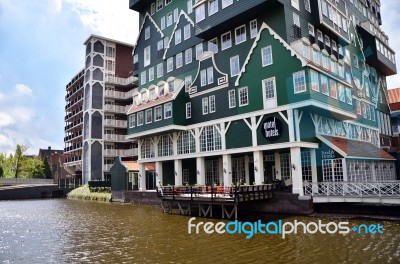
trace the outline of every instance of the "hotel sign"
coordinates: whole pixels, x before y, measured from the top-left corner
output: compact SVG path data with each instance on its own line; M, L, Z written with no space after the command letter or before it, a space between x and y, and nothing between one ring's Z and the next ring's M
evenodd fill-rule
M282 125L281 121L275 117L268 117L264 122L261 128L262 129L262 133L265 138L270 141L275 141L279 139L281 137L283 128Z

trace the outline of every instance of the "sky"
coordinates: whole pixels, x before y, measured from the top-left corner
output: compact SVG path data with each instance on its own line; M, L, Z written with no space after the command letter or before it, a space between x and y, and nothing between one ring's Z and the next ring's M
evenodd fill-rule
M92 34L98 35L128 43L135 44L139 27L137 13L129 9L129 0L0 0L0 152L13 153L17 144L29 146L28 154L38 154L39 148L63 149L66 84L84 67L84 53L85 49L83 42ZM389 36L389 43L396 53L397 60L400 64L400 42L396 39L400 34L398 15L400 11L400 0L381 0L381 12L383 20L382 28ZM400 75L387 78L389 88L400 87Z

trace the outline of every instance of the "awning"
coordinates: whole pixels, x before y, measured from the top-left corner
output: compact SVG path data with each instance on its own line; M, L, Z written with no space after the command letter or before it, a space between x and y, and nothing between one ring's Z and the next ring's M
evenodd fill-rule
M135 161L122 161L123 165L128 168L128 171L139 171L139 164ZM145 163L145 170L148 171L155 171L155 164L153 163Z
M345 139L345 138L334 137L322 135L317 135L317 138L344 157L344 158L355 159L365 159L388 160L396 160L395 158L385 151L369 142L362 142L354 140Z

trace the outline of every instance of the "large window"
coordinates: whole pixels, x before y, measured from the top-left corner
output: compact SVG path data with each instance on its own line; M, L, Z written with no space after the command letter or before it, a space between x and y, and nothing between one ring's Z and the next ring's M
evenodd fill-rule
M290 163L291 165L290 157L290 153L282 153L281 155L280 153L280 157L281 175L281 179L284 181L288 179L291 179L291 168Z
M160 121L162 118L162 106L156 106L154 109L154 120L156 121Z
M320 75L321 81L321 92L326 95L329 95L329 93L328 78L324 75Z
M185 63L186 65L192 62L192 48L188 48L190 49L185 50Z
M210 39L212 40L208 41L208 51L210 51L214 53L217 53L218 51L218 43L217 38L213 38L215 39Z
M150 66L151 56L151 47L149 46L145 48L144 51L144 67L148 66L149 64Z
M229 108L233 108L236 107L236 99L235 90L233 89L231 90L229 90L228 93L229 104Z
M271 46L268 46L261 49L262 61L262 66L264 67L272 64L273 62L272 54L272 50Z
M221 141L221 135L219 131L219 125L214 125L216 126L207 126L202 129L200 136L200 151L204 152L207 151L212 151L219 150L222 148Z
M239 56L237 55L235 56L230 58L230 69L231 77L236 76L239 74L240 70L239 60Z
M129 115L129 126L130 128L135 127L135 114L131 114L133 115Z
M206 166L205 176L206 184L212 185L221 183L220 182L219 177L219 171L218 160L206 160Z
M202 4L201 5L197 7L195 11L196 17L196 23L197 23L205 19L205 6L206 5Z
M175 32L175 45L177 45L181 43L182 36L181 29L177 29Z
M244 106L249 104L248 95L248 87L243 87L238 89L239 97L239 107Z
M209 3L208 15L210 16L216 13L217 11L218 13L218 0L209 0L209 1L208 5Z
M164 105L164 119L167 119L172 117L172 103L168 103Z
M244 157L241 157L237 158L232 158L232 183L237 184L241 179L245 179L245 159Z
M338 98L337 94L337 90L336 81L332 80L330 80L330 95L331 97L336 99Z
M327 160L322 160L323 180L323 181L330 182L334 182L343 181L343 159L325 159Z
M141 158L153 158L154 156L154 145L152 139L148 138L147 138L143 140L141 146Z
M178 148L178 154L184 154L195 153L196 149L194 133L193 129L188 131L185 131L181 132L178 136L177 142Z
M221 50L224 50L230 48L232 46L231 33L229 32L226 33L221 36Z
M161 136L158 143L158 156L161 157L168 156L172 156L173 154L173 144L172 139L170 135L166 134Z
M301 152L301 156L302 172L303 181L313 182L312 181L312 174L311 159L311 155L310 150L305 150Z
M152 108L148 109L145 111L146 123L147 124L152 123L152 109L150 109Z
M238 44L239 44L246 41L246 29L245 25L243 25L235 29L235 43Z
M315 70L310 70L311 82L311 87L313 91L319 92L319 76L318 72L314 71Z
M298 93L306 91L305 73L304 69L303 71L298 71L300 72L293 73L293 79L294 89L294 93Z

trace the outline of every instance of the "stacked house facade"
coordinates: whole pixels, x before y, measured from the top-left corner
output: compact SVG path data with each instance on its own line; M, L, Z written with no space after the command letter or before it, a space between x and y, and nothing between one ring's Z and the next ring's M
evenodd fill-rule
M128 111L128 138L138 143L139 188L145 190L145 163L155 162L155 176L165 184L221 184L229 186L243 180L248 184L260 184L281 180L292 184L294 193L302 195L304 182L339 181L379 181L396 179L394 158L381 148L390 143L390 121L385 77L396 73L394 51L389 47L387 35L379 28L382 23L379 0L256 0L252 1L226 0L200 0L196 1L158 0L154 1L130 0L130 8L140 13L140 31L133 53L133 73L139 80L137 92L133 96L133 104Z
M93 180L108 180L110 176L109 172L116 156L120 156L123 160L133 160L137 158L137 144L126 139L127 131L127 118L126 113L131 104L133 94L136 90L137 79L132 75L132 45L95 35L91 35L84 44L86 48L84 69L77 74L66 87L67 92L66 99L65 152L66 158L64 166L73 178L82 179L83 184Z

